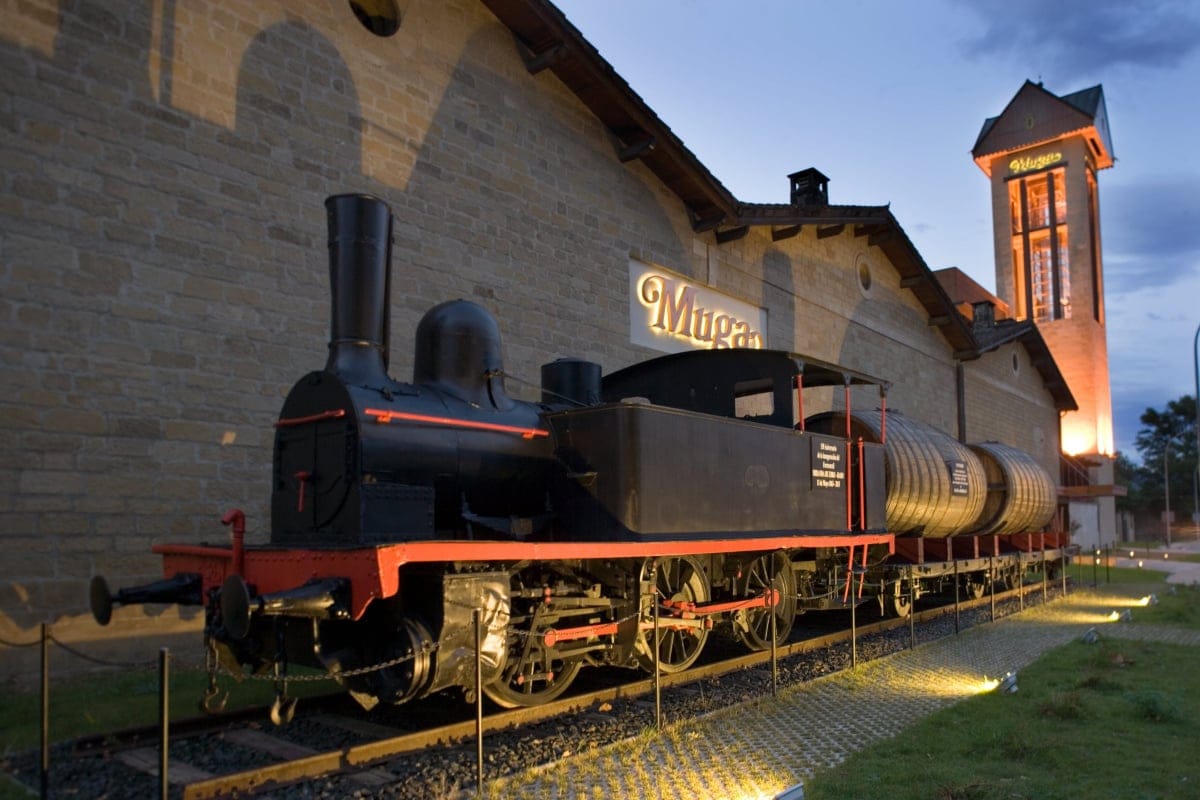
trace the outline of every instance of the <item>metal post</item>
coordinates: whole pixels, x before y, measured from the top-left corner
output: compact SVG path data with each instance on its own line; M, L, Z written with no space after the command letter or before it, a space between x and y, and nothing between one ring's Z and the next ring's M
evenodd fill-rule
M1067 597L1068 589L1067 571L1068 565L1068 556L1065 547L1061 549L1061 567L1060 571L1061 575L1063 597Z
M773 591L773 595L776 603L770 608L771 618L771 665L772 687L772 695L777 697L778 688L777 647L777 625L775 609L779 602L778 593Z
M159 696L160 701L159 714L160 742L159 762L160 796L161 800L168 800L169 794L168 766L169 758L169 649L164 647L160 649L159 664L159 675L160 679Z
M915 635L915 589L913 577L913 569L910 565L908 569L909 584L908 588L909 594L909 618L910 648L915 649L916 642Z
M856 669L857 659L856 604L856 599L852 594L850 598L851 606L851 641L852 645L851 658L851 662L852 670Z
M475 796L484 796L484 608L473 608L470 614L475 625Z
M652 589L651 600L653 604L653 630L654 636L653 657L655 704L655 724L657 729L661 730L662 725L661 702L660 669L660 628L659 609L656 570L652 570L651 574L652 582Z
M956 636L960 631L960 592L959 581L958 562L956 557L953 561L954 570L953 573L954 577L955 599L955 626ZM953 547L952 542L950 542L950 547Z
M475 796L484 796L484 608L474 608L470 614L475 625Z
M1097 573L1098 569L1100 551L1097 549L1094 554L1093 559L1093 582L1092 586L1094 587L1098 586L1098 577Z
M1024 611L1024 558L1023 553L1018 552L1018 556L1016 580L1018 587L1019 611Z
M1163 462L1164 480L1164 494L1165 510L1164 514L1165 530L1165 541L1166 547L1169 551L1171 544L1171 520L1168 459L1169 451L1169 441L1164 444Z
M1194 350L1195 404L1196 409L1195 430L1197 449L1197 463L1194 478L1193 521L1200 521L1200 325L1198 325L1194 340Z
M995 556L993 554L989 556L989 582L990 604L991 622L995 622L996 616L995 591L996 575L995 576L994 562Z
M1106 584L1111 583L1111 546L1106 546L1105 551Z
M49 657L49 627L47 623L41 623L41 736L40 785L40 797L45 800L49 797L49 774L50 760L49 737L49 708L50 686Z
M1047 592L1048 590L1048 564L1046 558L1046 553L1045 544L1043 538L1042 555L1042 566L1043 578L1042 582L1043 602L1044 604L1047 600L1048 596Z

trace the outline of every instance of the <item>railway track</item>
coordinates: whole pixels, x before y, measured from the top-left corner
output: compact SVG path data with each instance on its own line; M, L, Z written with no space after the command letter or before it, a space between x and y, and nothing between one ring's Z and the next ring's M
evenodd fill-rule
M460 774L472 774L464 765L474 765L476 721L469 706L433 703L431 727L398 732L400 724L412 725L416 708L395 709L396 725L367 720L346 709L344 694L303 700L303 712L291 726L276 730L265 727L266 709L254 709L173 723L171 755L168 770L172 796L188 800L267 794L305 781L336 780L347 793L393 786L408 780L412 766L394 769L389 763L434 751L452 755ZM537 728L544 723L574 715L585 729L608 727L616 713L607 710L624 705L640 716L634 731L644 728L653 707L654 681L652 677L587 690L541 706L495 711L482 718L484 738L501 733ZM975 599L918 611L909 619L885 619L855 626L855 630L844 629L777 645L775 657L781 665L800 656L850 646L851 664L857 647L881 634L900 635L910 624L928 640L927 626L941 621L944 635L953 632L947 621L956 614L973 616L968 624L987 623L992 596ZM70 743L70 752L81 758L107 758L156 782L159 760L157 729L150 727L83 739ZM659 688L675 695L688 695L678 687L697 685L693 695L717 691L705 686L738 673L758 672L753 678L741 681L741 693L771 691L765 668L773 659L770 651L736 655L696 666L682 673L660 676ZM1015 611L1020 598L1041 601L1044 588L1031 585L994 595L994 601L1006 614ZM574 749L567 739L550 748L550 760ZM534 733L532 741L541 745L555 733ZM842 668L849 666L844 652L836 659ZM147 796L114 792L109 797ZM899 641L887 653L908 646ZM836 666L818 668L817 672L832 671ZM781 685L798 681L791 675Z

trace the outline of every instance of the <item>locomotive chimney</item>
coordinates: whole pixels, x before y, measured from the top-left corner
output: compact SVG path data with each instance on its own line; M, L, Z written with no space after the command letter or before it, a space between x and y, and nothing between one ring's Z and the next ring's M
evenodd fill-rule
M346 382L369 385L387 381L388 351L390 328L390 269L392 218L390 209L385 202L373 196L361 194L333 195L326 200L332 305L331 310L331 334L326 371L333 372Z

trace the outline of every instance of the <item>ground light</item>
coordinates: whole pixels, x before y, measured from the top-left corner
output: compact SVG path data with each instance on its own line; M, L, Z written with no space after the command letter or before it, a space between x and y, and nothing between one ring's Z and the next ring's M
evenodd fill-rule
M985 677L983 684L983 691L999 690L1003 694L1015 694L1018 690L1016 673L1009 671L1001 679L992 679Z
M1100 638L1100 636L1096 628L1092 627L1087 630L1081 638L1081 641L1086 644L1094 644L1098 642Z
M804 796L802 784L797 784L774 796L774 800L803 800Z

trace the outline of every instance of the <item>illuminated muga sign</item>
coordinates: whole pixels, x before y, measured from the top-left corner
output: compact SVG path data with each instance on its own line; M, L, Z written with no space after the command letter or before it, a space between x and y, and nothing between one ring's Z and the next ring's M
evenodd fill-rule
M766 310L705 287L696 285L682 277L657 267L631 260L629 273L631 342L663 352L680 352L691 349L747 348L760 349L765 348Z
M1009 162L1010 173L1014 174L1039 170L1062 161L1063 157L1061 152L1055 151L1032 156L1025 156L1014 158Z

